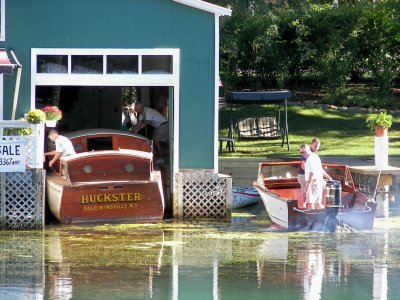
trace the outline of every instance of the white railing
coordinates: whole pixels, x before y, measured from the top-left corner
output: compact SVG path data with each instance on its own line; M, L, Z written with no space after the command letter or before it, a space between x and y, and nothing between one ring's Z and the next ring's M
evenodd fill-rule
M26 121L20 120L12 121L6 120L2 120L0 123L0 135L3 140L11 140L16 141L20 140L27 141L27 166L31 168L39 169L43 169L44 153L44 148L45 132L44 123L36 124L32 124ZM27 127L32 129L32 134L27 136L6 136L2 133L4 128L27 128Z

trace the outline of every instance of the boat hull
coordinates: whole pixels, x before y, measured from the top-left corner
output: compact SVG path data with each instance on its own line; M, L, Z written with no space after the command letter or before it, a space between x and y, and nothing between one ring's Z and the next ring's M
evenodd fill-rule
M46 180L47 199L50 210L58 221L65 224L78 223L111 223L134 222L154 222L162 220L164 213L164 196L160 171L154 170L152 142L148 139L132 133L108 129L89 129L81 131L72 132L68 136L76 150L76 154L62 157L54 165Z
M264 205L272 222L291 231L335 231L336 225L347 226L353 229L360 230L372 230L373 226L377 203L373 202L367 202L364 209L343 208L335 207L327 208L320 210L300 210L298 207L298 201L283 199L264 189L256 186L259 192Z
M252 205L261 201L260 195L259 194L255 188L251 187L234 187L236 188L232 188L232 208L234 209Z
M288 207L287 203L272 193L258 186L255 186L259 193L266 209L269 217L273 223L288 229L288 221L289 223L288 214Z
M65 224L90 223L103 223L107 222L114 223L139 222L157 222L162 220L164 212L164 201L160 175L153 181L137 181L131 182L127 181L115 182L77 184L73 185L66 185L54 175L49 175L47 179L47 194L49 207L51 212L60 223Z

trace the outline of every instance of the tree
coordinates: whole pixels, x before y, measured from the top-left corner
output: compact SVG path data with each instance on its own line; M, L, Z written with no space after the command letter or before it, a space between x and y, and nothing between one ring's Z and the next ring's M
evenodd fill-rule
M221 75L228 88L252 88L256 89L276 87L283 87L290 82L295 84L307 76L312 75L314 79L319 79L333 95L339 93L349 80L362 78L366 74L370 74L377 84L381 95L389 95L395 79L399 77L400 53L400 0L343 0L339 1L309 0L291 0L274 2L265 0L214 0L215 4L232 7L233 12L231 17L224 17L221 22Z

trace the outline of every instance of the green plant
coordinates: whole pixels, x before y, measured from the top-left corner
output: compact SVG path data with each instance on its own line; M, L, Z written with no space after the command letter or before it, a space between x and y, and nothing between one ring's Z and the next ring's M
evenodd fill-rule
M26 120L30 123L35 124L44 123L46 120L46 116L44 112L42 110L38 109L34 109L30 111L29 111L27 115Z
M47 106L40 109L45 113L46 117L46 120L51 121L57 121L61 119L62 117L62 111L56 106Z
M32 129L29 127L25 127L27 128L5 128L4 131L4 135L7 136L18 136L31 135L32 133ZM21 118L17 120L26 120L23 118Z
M6 128L4 131L4 135L9 136L18 136L31 135L32 133L32 129L27 127L28 128Z
M388 114L385 112L381 112L379 113L367 115L366 122L367 127L371 129L372 132L377 127L390 128L392 125L393 120L393 116Z

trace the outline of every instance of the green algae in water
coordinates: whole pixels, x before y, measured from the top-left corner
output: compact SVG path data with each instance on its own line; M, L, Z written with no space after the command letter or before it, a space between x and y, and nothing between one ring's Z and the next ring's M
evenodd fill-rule
M254 220L253 220L248 221L252 224L257 225L261 225L266 227L272 225L272 222L270 220L266 219L256 219Z
M256 217L256 215L251 213L241 212L232 212L232 217L239 217L243 218Z
M42 236L31 238L27 234L17 237L5 234L0 237L2 262L10 260L9 271L16 262L28 262L31 267L37 266L39 277L42 271L46 272L46 289L57 286L57 278L70 279L72 299L114 298L127 299L136 296L142 299L158 299L173 298L171 294L174 278L179 280L175 290L181 299L194 299L194 294L203 299L211 298L213 290L218 292L221 299L244 299L250 295L255 299L265 299L265 295L274 299L289 297L295 299L303 299L302 281L305 273L312 274L312 268L320 259L324 266L322 289L326 298L346 299L346 296L328 295L328 291L337 290L354 292L355 286L362 285L364 291L372 291L372 275L375 263L385 263L388 267L389 284L396 281L400 272L399 256L400 232L396 229L390 230L380 227L372 232L329 233L309 232L268 232L262 219L254 218L239 225L215 222L173 223L144 226L91 226L52 228ZM30 243L37 246L24 253L24 247ZM219 283L215 289L211 286L213 282ZM340 289L343 283L349 289ZM331 274L336 270L341 270L338 274ZM8 277L8 282L12 282L12 278Z

